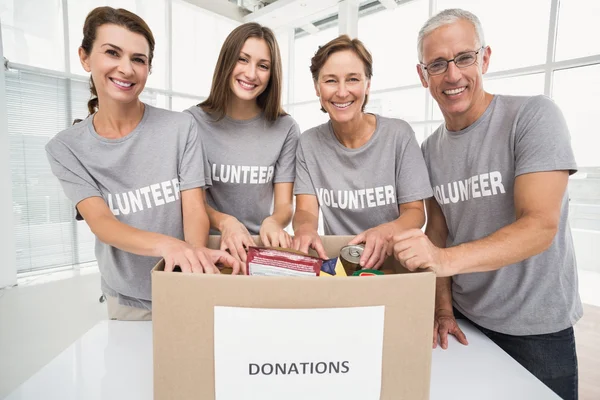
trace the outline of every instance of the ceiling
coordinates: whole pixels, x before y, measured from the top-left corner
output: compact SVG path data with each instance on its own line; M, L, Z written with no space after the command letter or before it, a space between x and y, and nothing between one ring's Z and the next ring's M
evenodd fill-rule
M250 22L256 22L274 29L286 29L301 28L310 33L316 33L319 29L314 24L322 20L337 14L338 10L338 4L342 0L184 0L190 3L241 23ZM396 7L396 0L356 0L362 9L366 5L384 6L387 8Z

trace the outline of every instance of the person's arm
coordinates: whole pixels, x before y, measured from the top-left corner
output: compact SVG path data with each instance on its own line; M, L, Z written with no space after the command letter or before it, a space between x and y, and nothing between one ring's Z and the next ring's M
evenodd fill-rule
M318 220L319 208L318 201L316 196L303 194L304 195L296 195L296 208L293 219L294 238L293 239L293 248L307 254L310 248L314 249L320 258L326 259L328 258L318 234Z
M284 229L290 222L292 218L293 212L292 202L293 198L293 182L274 183L274 202L273 213L268 217L263 220L259 232L263 245L268 246L282 247L289 248L292 244L292 240L290 236Z
M207 245L209 229L209 221L205 205L205 192L201 187L192 189L181 191L182 210L183 216L184 235L185 241L195 247L204 247Z
M362 243L366 244L359 263L363 269L376 269L380 267L391 252L391 248L392 238L397 234L406 230L415 228L420 229L425 222L425 216L423 200L419 200L399 205L399 217L393 221L379 225L365 231L358 235L349 242L350 245Z
M433 348L437 347L439 335L439 344L443 349L447 349L448 345L448 334L454 335L461 344L466 345L468 344L466 337L458 325L453 312L451 287L452 281L450 277L437 277L436 282L434 320L433 343ZM427 213L427 225L425 230L425 234L434 245L440 248L445 248L448 232L447 225L442 211L434 197L425 200Z
M446 249L441 249L436 246L420 231L413 230L405 232L395 237L394 252L399 260L409 269L430 268L439 276L450 276L461 273L493 271L505 266L519 262L545 251L551 244L557 232L560 219L561 204L567 186L569 172L565 171L536 172L520 175L515 179L514 190L514 200L516 221L498 230L487 237Z
M175 265L179 265L184 272L202 272L203 268L193 248L188 243L172 237L158 233L141 230L128 225L117 220L101 197L89 197L79 202L76 206L78 211L98 239L102 242L127 252L143 256L164 257L166 266L164 270L172 270Z
M209 222L205 207L205 193L203 188L195 188L193 189L185 190L181 192L184 233L185 241L193 247L200 262L204 267L205 273L220 273L215 264L220 263L228 266L232 268L232 274L245 273L245 265L242 264L226 252L221 250L208 249L206 246L208 240Z

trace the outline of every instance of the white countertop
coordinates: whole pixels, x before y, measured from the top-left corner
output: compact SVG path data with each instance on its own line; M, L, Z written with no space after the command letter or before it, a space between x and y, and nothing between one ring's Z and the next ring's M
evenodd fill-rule
M148 400L153 399L152 322L134 322L102 321L94 327L8 396L5 400L98 400ZM508 399L560 399L555 394L480 332L467 322L458 321L469 341L469 346L460 345L454 338L450 338L449 349L434 348L432 357L431 388L430 398L434 400L465 399L503 400Z

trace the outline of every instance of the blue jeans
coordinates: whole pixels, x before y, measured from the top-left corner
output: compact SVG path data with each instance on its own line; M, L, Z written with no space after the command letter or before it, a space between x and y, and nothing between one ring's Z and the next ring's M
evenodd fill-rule
M568 400L578 400L578 366L575 342L574 332L572 327L554 333L535 335L515 336L499 333L482 327L469 320L479 330L563 399ZM453 309L456 319L468 319L457 310Z

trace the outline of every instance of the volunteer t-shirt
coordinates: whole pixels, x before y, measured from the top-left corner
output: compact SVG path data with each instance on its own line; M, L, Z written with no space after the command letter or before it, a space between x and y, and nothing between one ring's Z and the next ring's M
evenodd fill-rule
M447 247L484 238L505 226L515 222L514 191L515 178L519 175L544 171L567 170L573 173L577 169L570 141L570 137L563 115L553 101L544 96L518 97L496 95L482 116L474 123L462 131L452 132L442 126L423 143L422 149L429 171L435 197L443 212L448 228ZM565 191L562 201L560 221L558 231L549 249L522 262L506 266L496 271L464 274L453 277L452 289L454 306L472 321L490 330L513 335L530 335L556 332L573 325L583 315L579 296L575 256L568 220L568 195Z
M299 127L291 116L282 116L273 122L268 122L262 113L250 120L235 120L226 116L219 121L196 105L184 111L194 116L199 128L199 133L206 150L212 179L212 186L207 192L207 203L217 211L234 216L254 235L258 234L263 220L271 214L274 196L274 183L293 182L295 177L295 155L299 134ZM213 230L213 234L219 233Z
M156 108L146 104L142 119L136 128L124 138L108 139L101 136L95 131L92 116L58 134L47 143L46 150L52 171L59 180L67 197L76 205L88 197L102 197L118 221L142 230L160 233L180 239L184 239L182 214L181 191L210 185L209 169L204 157L195 121L188 115ZM96 239L95 251L102 278L102 289L105 294L118 297L120 304L141 308L150 308L151 292L150 271L160 258L135 255L103 243Z
M399 217L399 204L425 199L432 196L431 187L423 158L411 127L403 120L383 117L376 114L376 129L368 142L356 149L347 148L338 141L329 122L310 129L301 135L297 153L296 174L294 195L316 195L323 215L324 231L326 235L355 235L373 227L395 220Z

